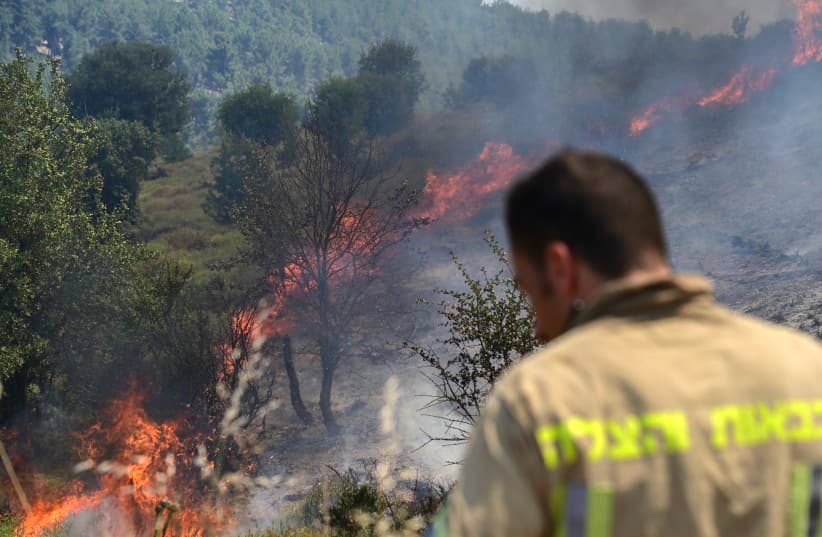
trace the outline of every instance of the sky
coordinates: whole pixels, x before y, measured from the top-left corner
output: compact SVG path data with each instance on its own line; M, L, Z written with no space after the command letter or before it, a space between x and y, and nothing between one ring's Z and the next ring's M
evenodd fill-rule
M615 18L634 20L646 20L655 27L660 28L678 27L696 34L715 33L721 32L730 33L732 18L744 9L751 18L748 30L749 34L756 32L762 24L793 16L794 10L787 0L597 0L509 0L514 4L531 9L545 9L552 14L563 10L580 13L596 19Z

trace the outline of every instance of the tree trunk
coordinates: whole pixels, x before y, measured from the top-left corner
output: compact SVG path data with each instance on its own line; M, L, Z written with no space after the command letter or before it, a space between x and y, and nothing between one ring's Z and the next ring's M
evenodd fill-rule
M320 399L320 407L322 414L324 423L328 434L333 436L339 433L340 429L335 420L331 407L331 391L334 371L334 367L329 365L323 364L322 369L322 381Z
M337 363L338 355L338 340L332 336L332 329L330 321L330 299L327 267L328 251L323 251L322 266L326 267L318 279L318 300L320 305L319 312L320 327L319 342L320 359L322 370L322 375L320 399L320 408L328 436L333 436L339 433L340 429L335 420L331 407L331 393L333 378Z
M320 407L328 435L337 435L340 431L331 408L331 401L333 377L337 363L337 352L336 341L332 340L327 333L320 335L320 358L322 370L322 377L320 399Z
M285 336L283 343L283 359L289 383L291 402L297 416L301 419L304 424L309 425L313 423L313 418L306 408L302 399L300 391L299 380L295 368L293 360L293 350L290 336Z

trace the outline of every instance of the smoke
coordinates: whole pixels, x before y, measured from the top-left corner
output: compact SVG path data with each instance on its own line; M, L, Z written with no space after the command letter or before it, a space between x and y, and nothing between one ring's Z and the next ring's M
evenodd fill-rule
M697 35L731 32L731 22L733 17L744 9L750 17L749 32L755 32L761 25L794 16L791 8L782 0L726 0L719 2L712 0L693 0L686 2L670 0L666 1L654 0L511 0L512 3L530 10L546 10L550 13L565 11L574 12L599 20L613 18L631 20L646 20L653 26L660 29L679 28Z

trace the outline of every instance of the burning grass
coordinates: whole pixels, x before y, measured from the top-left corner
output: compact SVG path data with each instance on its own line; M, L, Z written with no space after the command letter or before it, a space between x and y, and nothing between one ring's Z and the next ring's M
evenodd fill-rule
M666 116L693 106L706 107L720 106L725 107L737 106L749 100L752 95L767 90L772 84L781 71L790 66L797 66L822 62L822 0L786 0L797 9L797 16L793 34L794 49L792 58L785 58L780 65L755 68L745 64L729 77L725 83L700 96L688 95L677 98L666 97L647 106L632 116L627 129L630 136L636 136L663 120Z
M190 432L184 420L161 423L153 421L144 410L143 395L133 385L124 397L111 403L103 419L77 435L76 457L83 461L74 468L76 474L91 473L96 474L96 487L89 486L86 481L78 478L52 491L40 490L30 512L23 518L19 532L22 537L37 537L55 528L75 514L100 508L114 514L107 522L107 530L113 536L148 535L156 523L155 509L164 501L172 501L178 508L170 518L171 510L160 514L164 520L170 519L169 536L192 537L206 535L204 527L219 531L230 526L231 514L223 505L220 510L209 504L205 489L198 481L199 467L203 462L197 460L197 448L205 439Z
M163 423L154 421L146 414L139 390L133 386L121 400L115 401L101 421L77 435L77 457L89 457L76 466L77 479L53 489L49 501L44 490L37 491L32 513L21 520L4 519L0 536L31 537L111 536L122 537L194 537L243 535L249 537L334 535L349 537L364 535L394 536L415 535L430 520L447 488L419 479L419 470L395 466L401 451L395 433L399 381L392 377L386 384L382 399L384 404L380 414L381 458L363 465L362 471L333 472L330 478L312 487L277 529L245 533L239 512L244 504L243 492L257 485L264 489L265 478L252 478L252 472L219 475L216 481L210 478L218 471L204 450L201 437L191 432L182 420ZM173 505L174 512L169 520L170 509L156 509ZM279 483L278 479L269 479L268 485ZM167 532L161 528L169 521Z

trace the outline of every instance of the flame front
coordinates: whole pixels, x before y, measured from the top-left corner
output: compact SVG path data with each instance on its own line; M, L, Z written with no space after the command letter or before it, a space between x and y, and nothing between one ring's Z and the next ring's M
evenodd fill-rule
M683 100L683 106L697 105L701 107L718 106L736 106L748 100L753 93L764 91L771 86L781 68L772 66L758 71L749 66L743 66L723 85L701 97ZM797 17L793 32L794 50L790 63L796 66L822 62L822 0L787 0L797 9ZM628 131L631 136L636 136L663 119L665 113L671 112L670 99L663 99L632 115L629 124Z
M196 537L204 535L206 529L224 529L229 525L202 504L207 503L200 493L203 489L196 481L195 473L190 455L199 443L197 435L188 435L188 442L183 442L178 431L185 426L181 422L157 423L150 419L143 408L143 398L133 386L125 397L112 403L104 421L97 423L79 435L78 455L88 460L79 466L83 469L93 470L98 474L99 488L90 492L82 481L73 481L53 500L37 500L23 522L19 533L24 537L35 537L65 521L71 515L101 506L105 502L111 502L115 510L122 515L116 528L106 528L109 535L112 531L116 536L148 535L155 525L155 509L160 501L169 499L177 504L179 511L173 515L168 537ZM102 459L106 462L93 462Z
M797 8L797 19L794 31L794 56L791 62L795 65L801 65L822 62L822 39L819 35L822 30L822 0L788 0Z
M698 100L697 104L701 107L705 107L713 105L735 106L744 102L755 92L763 91L771 85L777 73L777 69L771 68L755 73L750 66L743 66L726 84L718 88L711 93Z
M428 172L424 189L425 200L423 209L418 216L435 220L446 219L451 221L468 219L476 214L488 196L500 190L510 183L513 178L529 169L529 163L522 157L516 154L510 145L496 142L487 142L478 157L458 172L438 174L432 171Z

